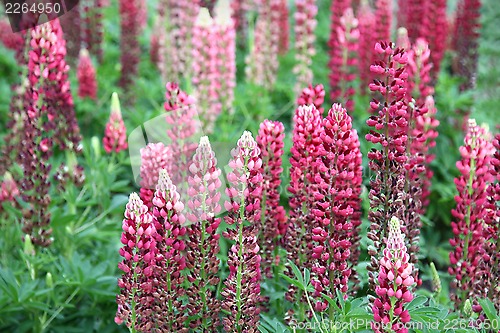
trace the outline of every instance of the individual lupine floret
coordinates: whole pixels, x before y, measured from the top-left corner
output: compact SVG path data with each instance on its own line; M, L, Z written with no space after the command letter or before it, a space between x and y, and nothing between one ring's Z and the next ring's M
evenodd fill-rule
M279 36L279 8L281 0L258 0L256 3L258 10L258 15L254 31L254 39L251 45L249 53L246 60L247 65L246 70L246 75L250 82L262 86L267 89L272 89L275 83L279 65L278 58Z
M196 136L201 130L201 126L195 104L194 98L182 91L176 83L168 82L166 88L164 108L166 112L167 134L170 141L168 145L171 153L173 163L169 169L169 174L176 187L181 188L181 183L187 181L187 168L193 154L197 146L197 141Z
M456 74L464 79L464 83L460 87L461 91L475 88L477 73L478 49L481 23L480 22L480 16L481 0L461 0L457 5L452 42L452 47L456 54L453 64L453 69Z
M337 291L345 294L348 289L348 282L352 273L351 252L353 243L358 237L360 223L353 223L354 212L358 213L358 222L360 213L361 171L360 144L356 130L352 128L352 120L345 109L339 104L334 104L323 121L324 130L321 134L322 145L320 154L314 164L314 183L316 184L315 201L312 213L316 219L315 226L312 230L313 249L312 258L312 284L315 289L314 295L320 298L322 293L334 298ZM318 300L315 305L315 311L323 311L327 309L329 303L325 300Z
M159 141L158 143L150 143L145 147L140 150L141 157L140 176L141 178L140 183L141 187L140 192L140 196L143 201L148 207L152 208L152 202L157 182L158 184L159 174L160 170L164 169L168 171L170 170L172 163L172 157L170 153L170 149Z
M358 64L358 68L360 79L360 92L364 95L373 76L370 70L370 67L373 61L373 47L376 42L375 29L376 20L375 15L368 3L364 2L361 6L358 13L359 31Z
M343 13L335 32L336 34L331 36L330 43L336 47L330 51L330 56L329 65L330 73L329 77L331 89L331 98L337 102L341 102L345 103L346 109L350 111L354 110L354 101L351 99L355 92L353 85L356 75L355 69L357 65L357 60L356 56L358 49L359 34L358 25L358 21L355 17L352 8L348 7ZM333 38L337 38L335 42L332 41Z
M94 100L97 98L97 88L96 75L95 70L92 64L88 51L84 49L81 49L79 57L79 61L77 70L78 88L78 97L83 98L88 97Z
M260 150L250 132L245 131L239 140L236 148L231 151L232 158L229 163L231 170L226 176L230 186L225 190L229 198L224 205L228 212L225 221L230 225L235 225L236 229L230 229L223 235L234 242L229 251L228 257L229 275L224 284L222 307L229 315L223 319L224 329L228 332L246 332L253 333L258 332L258 326L260 309L258 304L261 300L260 289L260 282L261 278L259 249L257 233L261 215L262 175L261 171L262 161L259 156Z
M120 103L118 96L116 92L112 93L111 105L111 109L110 116L105 128L105 133L103 139L104 150L108 153L116 152L117 153L128 148L126 133L126 128L122 117Z
M303 89L297 100L297 106L314 105L321 115L323 114L323 110L322 105L324 103L325 95L326 94L323 85L319 84L313 87L311 83L305 88Z
M415 283L412 273L414 269L412 264L409 261L409 257L405 244L404 235L401 231L401 221L396 217L392 217L389 224L389 231L383 256L380 260L379 269L375 291L377 296L374 300L372 306L374 321L371 326L375 333L395 332L398 333L407 333L408 329L404 325L410 321L410 315L404 305L412 301L413 297L412 289Z
M407 163L408 117L407 107L405 99L407 74L405 68L407 61L407 55L403 50L396 48L394 44L389 42L380 42L375 45L375 52L384 59L376 62L369 68L375 75L381 75L380 79L376 79L369 85L370 91L382 95L382 101L372 100L370 107L373 114L367 121L367 125L373 128L366 136L366 140L374 144L381 143L382 149L373 148L368 152L369 168L374 172L374 176L370 183L370 188L369 196L371 209L367 217L371 223L368 237L374 244L367 249L372 261L369 266L369 282L373 289L375 282L374 274L379 270L378 254L382 251L383 242L388 232L388 222L393 215L403 220L406 196L405 188L406 180L405 164Z
M288 188L290 195L289 203L291 210L286 234L283 241L283 245L287 250L289 260L299 267L304 267L311 268L312 242L312 231L315 226L315 218L311 211L314 206L314 195L315 191L314 182L314 163L321 152L321 134L323 130L322 122L322 118L317 108L313 105L304 105L298 107L295 112L290 163L290 184ZM286 296L288 300L295 303L295 288L291 286ZM293 277L293 272L289 268L288 274Z
M279 188L281 184L280 176L283 172L282 161L282 156L284 152L284 126L281 122L266 120L261 123L256 140L261 153L263 181L262 185L261 222L259 237L259 243L261 248L262 266L262 270L267 277L271 277L272 273L271 269L272 263L276 261L276 256L274 252L279 237L285 234L287 219L284 207L280 205L280 195Z
M210 144L208 137L204 136L200 140L198 147L189 167L190 174L188 178L189 189L188 194L190 198L188 202L189 213L186 218L192 223L187 230L189 237L187 244L187 257L186 264L191 273L186 277L190 283L187 293L189 300L189 315L191 319L189 325L192 329L198 327L207 332L215 331L219 324L220 301L215 297L216 290L219 280L217 273L220 261L217 257L219 250L219 235L217 231L221 219L215 216L222 210L219 203L221 197L220 188L222 184L220 179L221 171L217 166L217 160Z
M154 281L156 273L156 262L158 253L156 237L156 231L152 215L136 193L132 193L126 206L122 227L121 243L123 244L119 251L120 255L124 258L118 265L123 274L118 280L118 285L121 290L116 299L118 306L115 321L118 325L124 323L133 331L151 331L155 326L155 321L151 314L154 310L154 306L151 302L153 291L156 286Z
M142 6L140 2L144 0L119 0L120 23L121 31L120 37L121 37L120 43L121 55L120 59L121 65L121 74L119 82L120 86L129 92L138 72L138 66L140 58L140 48L138 38L141 30L140 13ZM131 94L129 98L133 99Z
M158 267L156 277L159 288L153 293L155 306L154 318L160 331L169 333L188 332L185 323L187 319L186 306L182 304L181 297L185 294L185 290L182 286L184 279L182 272L186 267L186 258L184 257L185 245L183 238L186 233L184 209L184 205L180 200L180 196L172 182L166 170L162 169L159 173L159 179L152 202L153 222L157 232L156 236L158 253L157 263Z
M311 69L312 59L316 52L314 44L315 42L315 29L317 25L316 17L318 10L315 0L296 0L295 25L295 54L296 64L293 71L297 76L295 87L295 91L298 95L302 89L312 84L313 78L313 73Z
M484 295L475 295L475 285L479 276L479 266L485 240L484 236L485 220L488 214L487 205L488 194L487 189L488 184L492 182L493 178L491 171L491 158L494 152L494 148L488 137L485 129L477 125L474 119L470 119L468 123L469 127L464 141L464 145L460 147L461 159L456 165L461 175L454 180L458 193L455 197L457 204L456 208L451 211L454 218L451 225L454 236L450 241L453 250L450 254L450 266L448 271L454 278L452 284L456 289L456 294L451 297L458 308L466 300L477 296L481 297Z

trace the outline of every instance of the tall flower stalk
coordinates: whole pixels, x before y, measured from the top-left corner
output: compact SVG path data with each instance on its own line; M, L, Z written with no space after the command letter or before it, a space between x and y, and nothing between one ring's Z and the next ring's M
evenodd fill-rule
M360 80L360 93L365 94L368 86L372 78L372 74L370 71L370 67L373 61L373 47L377 40L376 38L375 30L376 18L374 12L365 0L361 5L358 12L358 20L359 24L358 27L359 31L358 54L358 69Z
M189 315L192 319L189 325L192 329L197 328L205 332L215 332L219 324L220 301L216 297L216 287L220 281L217 274L220 262L217 256L219 252L219 235L217 231L221 219L215 216L222 210L219 203L221 195L219 191L222 184L220 179L221 171L217 166L217 160L209 142L208 137L204 136L200 140L198 147L189 167L190 174L188 179L189 187L188 193L189 197L187 219L192 223L188 229L189 240L187 242L186 266L191 271L187 278L190 283L187 293L190 300Z
M375 79L369 86L370 90L379 95L380 101L373 99L370 105L373 114L367 121L367 125L373 128L366 136L366 140L374 144L380 144L381 148L372 148L368 154L369 162L369 167L374 173L374 177L371 181L369 196L371 209L368 215L370 226L368 237L372 242L368 250L371 260L369 267L369 284L374 289L376 279L375 275L379 268L379 255L388 232L388 221L394 216L404 221L404 211L406 172L404 166L407 162L407 147L408 117L406 101L406 86L407 75L405 68L407 61L407 56L403 50L396 48L394 44L389 42L378 42L375 47L375 51L383 60L376 61L370 68L374 75L380 75L380 79Z
M224 284L222 307L228 314L223 320L224 329L228 332L247 332L251 333L258 332L260 292L260 279L261 281L259 246L257 242L257 235L261 214L260 208L262 191L261 186L262 181L260 151L250 132L245 131L239 140L236 148L231 151L232 158L228 164L232 171L226 176L230 186L226 191L229 198L224 204L228 214L225 219L228 224L237 228L228 230L223 236L235 242L230 249L228 256L229 275Z
M405 304L411 302L413 298L412 289L415 283L414 279L412 275L413 270L413 266L409 261L409 256L405 244L404 235L401 231L401 221L396 217L392 217L389 223L389 230L385 248L383 251L383 256L380 260L379 270L375 292L377 296L372 305L374 320L371 325L375 333L384 333L388 332L407 333L408 329L404 325L410 321L410 315L407 309L405 309ZM383 327L390 327L388 330Z
M322 147L318 157L314 163L314 181L316 188L314 195L315 204L312 212L316 219L315 226L312 230L312 238L314 246L312 252L313 263L312 270L313 274L312 283L315 289L315 296L320 297L322 292L331 297L335 297L337 290L345 294L348 289L348 282L352 272L351 252L354 241L359 240L360 215L361 171L361 156L359 139L356 130L352 128L352 120L345 109L339 104L334 104L323 121L324 130L321 134ZM325 300L318 300L315 305L315 311L323 311L327 309L329 303ZM330 307L330 315L334 314L334 308Z
M261 249L262 264L262 270L267 277L272 277L272 265L276 258L274 251L279 237L285 234L287 225L287 220L285 208L280 205L280 193L279 188L281 183L280 176L283 172L282 161L282 156L284 152L284 145L285 129L282 123L275 121L265 120L260 126L256 140L261 153L263 181L262 186L261 217L261 223L259 237L259 245Z
M470 119L468 123L469 127L464 141L464 145L460 147L461 159L456 165L461 175L454 180L458 193L455 197L458 206L451 211L454 219L451 225L454 236L450 241L453 250L450 254L450 266L448 271L454 278L452 284L456 289L456 294L452 295L452 299L458 308L466 299L474 298L475 286L480 275L478 268L485 241L484 235L485 223L488 214L487 205L488 194L487 190L488 184L494 180L491 171L491 158L495 149L489 140L485 129L477 125L474 119Z
M352 111L354 108L354 101L351 99L355 92L353 84L356 74L358 44L359 38L358 21L355 17L352 8L348 7L344 12L336 29L335 34L330 37L330 43L336 47L330 51L330 59L329 63L330 73L329 77L331 89L331 98L337 102L344 102L347 110ZM332 40L336 38L335 42Z
M95 69L94 68L88 52L85 48L80 51L78 66L77 68L78 90L78 97L83 98L88 97L94 100L97 98L97 86Z
M296 0L295 24L294 28L295 32L295 54L296 64L293 71L297 76L295 87L295 91L297 94L306 87L312 84L313 80L313 74L311 68L312 58L316 53L314 44L315 42L315 29L317 25L316 17L318 9L315 1L311 0Z

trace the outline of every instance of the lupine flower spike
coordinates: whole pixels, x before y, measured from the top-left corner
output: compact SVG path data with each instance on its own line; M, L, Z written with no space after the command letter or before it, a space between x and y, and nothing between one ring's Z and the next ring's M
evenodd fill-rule
M368 86L373 76L370 71L370 67L373 61L373 46L376 42L375 29L376 20L375 15L368 3L365 1L362 3L358 13L359 44L358 49L358 70L360 78L360 93L365 94Z
M121 291L116 300L118 307L115 319L116 324L125 323L130 329L144 331L150 331L155 325L154 318L150 315L153 310L152 297L153 280L156 272L156 261L157 257L156 238L156 231L152 215L136 193L132 193L126 206L125 215L122 225L123 232L121 238L122 247L119 252L123 259L118 266L123 273L121 277L118 281L118 285Z
M150 143L145 147L140 150L141 157L140 176L141 178L140 183L141 187L140 192L140 196L146 206L147 205L150 209L152 206L152 201L155 189L158 182L160 170L165 169L168 173L171 169L172 163L172 158L169 147L165 146L162 142L157 143Z
M387 236L388 226L387 224L391 217L395 216L403 220L404 212L406 173L404 166L407 161L406 151L408 127L406 98L407 76L405 66L407 62L407 55L403 50L396 48L393 43L380 42L375 45L375 52L384 59L373 64L370 69L374 75L382 76L369 85L370 90L383 96L381 102L373 99L370 105L373 115L367 121L367 125L373 128L366 136L366 140L374 144L381 143L382 149L373 149L368 153L369 167L375 174L374 178L370 181L371 188L369 195L371 209L367 217L371 223L368 237L374 244L367 249L372 261L369 266L369 281L373 290L375 283L375 274L379 269L378 255L381 253L384 240Z
M116 152L117 153L128 148L125 125L122 118L121 111L120 102L116 92L112 94L111 104L111 108L110 117L105 129L105 134L103 138L103 143L105 151L108 153Z
M185 245L183 237L186 233L184 209L184 205L180 200L180 196L172 182L166 170L162 169L159 173L159 179L153 199L153 222L157 232L156 236L158 256L157 262L158 268L155 277L160 288L156 289L153 301L155 305L154 317L160 331L172 333L180 332L187 333L188 329L184 326L187 314L186 309L180 298L186 292L182 285L184 278L182 272L186 267L186 258L184 257Z
M473 295L477 290L475 286L480 275L479 266L485 240L484 235L484 222L488 215L487 202L488 197L487 186L493 179L491 172L491 160L494 150L492 143L488 141L487 133L485 129L477 125L474 119L470 119L468 131L464 140L464 146L460 146L461 159L456 165L460 172L460 177L456 178L455 182L458 194L455 198L457 205L452 211L454 219L451 225L454 236L450 241L453 250L450 254L450 266L448 270L454 278L452 285L458 290L451 296L458 308L466 299L484 295Z
M315 30L317 23L316 17L318 9L315 0L296 0L295 25L295 47L296 53L295 57L297 63L293 70L297 77L295 88L295 92L298 94L303 88L312 84L313 78L313 74L311 68L312 58L316 53L314 44L315 40Z
M323 113L323 109L322 104L324 103L325 95L325 91L323 85L319 84L313 87L310 83L306 88L303 89L300 95L297 100L297 106L314 105L321 116Z
M411 302L413 298L412 289L415 283L414 279L412 275L413 270L413 266L409 261L409 257L405 244L404 235L401 231L400 220L396 217L392 217L389 224L389 231L385 248L383 252L383 256L380 260L379 270L375 292L377 296L372 305L374 320L371 325L375 333L384 333L388 330L384 327L390 327L390 332L403 333L407 333L408 329L404 325L410 321L409 311L405 308L405 304Z
M121 67L120 86L126 90L130 90L138 71L138 67L140 55L140 48L138 39L141 28L141 23L140 12L142 7L141 0L120 0L119 3L121 34L120 46L121 50Z
M0 213L2 210L2 203L5 202L10 202L14 203L15 202L15 198L19 196L20 193L18 187L16 183L13 179L11 174L7 171L4 175L2 183L0 185Z
M77 71L77 76L79 88L78 93L78 97L83 98L88 97L95 100L97 96L97 88L96 75L95 70L92 64L88 51L83 48L80 52L79 61Z
M315 204L312 212L316 220L315 226L312 230L313 252L312 283L315 289L315 296L320 297L322 292L334 298L337 290L344 294L348 291L348 281L352 273L351 252L353 242L359 239L360 213L361 173L361 156L359 139L356 130L352 128L352 120L345 109L339 104L334 104L323 121L324 130L321 134L322 145L320 154L314 164L314 181L316 188L314 195ZM328 301L316 301L315 311L324 311L328 306Z
M223 235L234 242L229 251L228 257L229 275L225 282L225 287L221 294L223 295L222 309L228 312L228 316L223 319L224 329L228 332L246 332L253 333L258 332L258 324L260 315L259 303L261 299L260 292L260 279L261 281L259 246L257 242L257 234L261 213L260 209L262 191L261 187L262 181L260 151L250 132L245 131L239 140L236 148L231 151L232 158L229 163L231 171L227 176L230 187L226 190L229 200L224 204L227 211L226 222L230 225L234 225L237 229L230 229Z
M264 274L268 277L272 276L271 266L276 260L274 250L276 247L278 237L284 235L286 231L286 225L287 219L284 207L280 205L280 197L279 188L281 183L280 176L283 172L282 163L282 156L284 152L284 125L279 122L265 120L260 126L256 141L261 152L263 181L262 187L261 222L259 237L259 243L261 247L262 267Z
M187 267L191 272L187 278L190 283L187 293L190 299L189 315L192 319L189 324L191 328L198 328L208 332L216 331L219 324L220 301L215 297L215 290L219 280L217 273L220 261L217 257L219 250L219 235L217 231L221 219L215 216L222 210L219 203L221 197L220 188L222 184L220 179L221 171L217 166L217 161L207 136L202 137L190 164L188 181L189 185L188 193L189 197L188 205L189 211L186 218L192 223L188 228L189 240L187 244Z

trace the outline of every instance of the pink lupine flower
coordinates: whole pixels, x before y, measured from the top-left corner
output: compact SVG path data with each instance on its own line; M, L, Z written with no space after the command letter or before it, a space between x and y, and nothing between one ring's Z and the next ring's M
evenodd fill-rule
M320 297L322 292L334 298L337 290L345 294L348 289L348 281L352 273L351 252L353 241L358 238L360 221L359 216L360 211L361 175L361 161L360 144L356 130L352 128L352 120L345 109L339 104L334 104L323 121L324 130L321 134L322 145L320 154L314 164L314 181L316 188L314 195L315 202L311 212L316 220L316 227L312 229L313 250L312 283L315 289L315 296ZM315 305L315 311L324 311L328 306L328 302L324 300L318 300ZM355 210L358 214L357 221L353 221Z
M316 217L310 212L314 206L314 195L315 191L314 182L314 164L316 160L321 152L321 134L323 130L322 119L318 109L313 105L304 105L298 107L295 112L290 163L290 183L288 190L291 195L289 202L291 210L286 234L283 240L283 244L288 253L288 259L299 267L311 267L312 243L312 230L316 225L315 223ZM290 301L295 302L295 288L290 287L289 291L286 296ZM287 274L293 277L293 273L290 268Z
M488 201L486 205L487 213L485 220L484 236L486 241L484 249L483 259L480 268L480 273L477 286L481 289L476 292L476 294L487 297L493 301L497 309L500 309L500 225L498 222L500 219L500 134L497 134L493 140L493 144L496 150L491 160L491 173L494 179L494 183L489 184L487 189Z
M217 43L217 28L207 8L201 8L194 26L192 43L193 41L193 84L195 92L195 98L198 102L197 104L201 119L203 120L206 131L211 132L215 121L223 109L218 95L220 82L220 74L217 62L219 55L219 51Z
M431 52L428 44L423 38L418 38L410 49L408 47L408 64L407 69L409 78L408 81L408 90L416 101L417 105L421 105L425 103L426 98L434 94L434 88L432 84L431 73L432 66L431 59Z
M261 247L262 269L268 278L272 276L271 266L277 256L274 252L277 244L277 237L284 235L286 231L287 221L286 213L284 207L280 205L280 197L279 188L281 183L280 176L283 172L282 163L282 156L284 152L284 125L280 122L265 120L260 125L259 132L256 138L257 143L260 150L263 167L262 172L263 176L262 191L262 195L260 237L259 243Z
M431 8L428 21L430 25L429 29L429 33L426 38L432 51L431 54L431 62L433 65L431 72L433 82L435 82L440 71L440 65L447 47L447 38L449 34L449 26L447 12L447 0L435 0L431 2Z
M456 208L452 210L453 220L451 225L454 236L450 241L453 250L450 254L450 266L448 271L455 278L451 285L457 288L456 295L451 296L457 306L466 300L474 296L474 286L479 276L478 267L483 249L484 241L484 221L487 217L488 213L486 202L488 197L487 186L494 180L491 171L491 159L494 152L494 148L488 137L485 129L477 125L474 119L470 119L468 131L464 140L464 145L460 147L461 159L456 165L461 175L454 180L458 193L455 197L457 204Z
M453 69L456 74L466 81L460 86L461 90L466 90L474 88L476 83L477 71L478 49L481 23L480 22L480 16L481 0L460 0L457 6L453 33L452 38L452 47L456 54L453 64Z
M409 261L409 257L404 239L404 233L401 232L400 220L396 217L392 217L389 223L389 230L385 248L383 251L383 256L380 260L376 287L375 291L377 296L374 300L372 306L374 321L371 326L375 333L384 333L388 331L383 327L390 327L389 331L399 333L407 333L408 329L404 325L410 321L410 314L405 308L405 304L411 302L413 298L412 290L415 283L413 276L412 277L413 266Z
M22 34L13 32L9 23L8 20L2 19L0 22L0 42L7 48L16 51L16 53L22 52L24 44L24 40Z
M9 172L5 172L3 180L0 186L0 213L2 209L1 206L2 202L14 202L16 197L18 197L20 194L18 187L12 176Z
M297 76L295 87L296 94L299 94L302 89L312 84L313 79L313 75L311 67L312 59L316 52L314 44L315 42L315 29L317 25L316 17L318 9L315 1L311 0L296 0L295 25L295 49L296 53L295 57L297 63L294 68L293 71Z
M350 7L345 9L339 23L335 28L335 33L332 29L332 34L330 37L329 45L331 45L329 65L330 72L329 77L331 89L331 98L338 102L344 102L347 110L352 111L354 108L354 101L351 99L355 92L353 82L356 76L355 71L357 64L357 60L356 56L358 49L359 32L358 28L358 21L354 16L353 10Z
M274 85L276 78L279 65L278 59L278 55L280 28L279 24L280 16L279 9L281 0L260 0L257 2L258 16L255 24L254 39L246 60L247 65L246 70L246 74L249 81L264 88L271 89Z
M236 147L231 152L232 158L229 163L231 170L227 177L230 186L226 190L229 200L224 203L228 213L225 219L229 225L234 225L237 229L228 229L224 236L234 242L229 251L228 257L229 275L224 284L222 309L229 313L223 320L224 329L228 332L248 332L253 333L258 332L260 293L260 279L261 281L259 248L257 235L261 214L260 210L262 191L261 185L263 180L261 171L262 161L259 156L260 150L251 133L245 130Z
M156 277L158 285L162 287L157 289L155 295L155 311L158 328L162 331L169 332L186 332L189 330L183 326L187 315L185 307L179 299L185 292L182 286L184 279L182 272L186 267L186 259L183 254L185 250L185 244L182 237L186 234L184 210L184 205L180 200L180 196L172 182L166 170L162 169L159 173L159 178L155 193L152 201L153 205L153 222L157 232L158 264L159 268Z
M218 46L219 54L217 61L217 65L219 74L219 85L220 85L218 93L220 102L222 106L222 112L229 113L233 113L234 90L236 86L236 32L234 22L231 17L230 6L228 0L219 0L216 5L214 10L215 14L215 22L217 26L217 36L216 38Z
M187 268L192 271L187 277L190 284L189 290L190 300L190 307L189 316L197 318L188 323L191 328L200 327L206 331L215 331L219 323L220 301L215 297L216 290L219 280L217 273L220 261L217 257L219 250L219 235L217 231L221 218L214 217L222 210L219 203L221 197L220 188L222 184L220 179L221 171L217 166L217 160L209 142L208 137L204 136L200 140L198 147L189 167L190 174L188 179L189 187L188 193L189 197L188 205L189 211L187 215L188 220L193 223L188 229L189 239L187 243Z
M105 151L109 154L110 153L115 152L117 153L128 148L128 144L126 140L126 128L122 118L121 112L120 103L117 93L113 93L112 96L110 117L105 129L105 134L103 138L103 143Z
M166 112L167 135L170 140L168 145L171 153L173 163L168 171L174 184L179 188L182 182L187 181L187 171L188 165L195 150L197 145L196 135L201 128L199 121L194 98L182 91L176 83L168 82L166 85L166 90L164 108Z
M78 92L78 97L83 98L88 97L96 101L97 95L97 90L96 73L92 63L91 59L87 50L83 49L80 52L79 60L77 70L77 76L79 89Z
M150 143L145 147L140 150L141 158L140 175L141 179L140 183L141 187L140 192L140 196L143 201L148 207L152 208L152 200L154 195L154 191L158 182L160 170L164 169L168 171L170 170L172 163L172 157L170 153L170 149L162 143Z
M358 63L358 69L360 77L360 92L364 94L372 78L372 74L370 71L370 67L373 61L373 47L376 42L375 28L376 20L375 15L369 5L366 3L361 5L358 13L359 31Z
M412 44L419 38L423 38L425 39L429 36L430 22L430 14L432 10L432 0L407 0L405 8L403 9L406 13L406 25L397 24L401 27L405 27L407 29L409 38Z
M140 58L140 48L138 39L141 28L141 21L140 12L142 7L141 2L142 0L120 0L119 5L121 33L120 36L121 38L120 43L121 55L120 59L121 65L121 74L119 83L121 87L128 91L133 83L138 72L138 66Z
M325 95L325 91L323 85L319 84L313 87L310 83L306 88L303 89L297 101L297 105L300 106L310 105L314 105L321 115L323 114L323 110L322 105L324 102Z
M13 125L21 128L15 130L19 135L17 142L10 142L15 145L8 150L17 152L17 162L23 166L24 180L20 182L20 190L22 199L30 208L22 219L22 231L31 236L34 245L47 246L51 244L50 214L48 208L51 201L49 193L50 186L49 173L51 166L50 158L53 152L54 145L65 151L77 153L81 151L80 134L73 107L73 103L68 76L69 66L65 63L66 48L58 18L49 22L37 26L31 30L30 49L28 55L28 79L25 86L20 87L18 99L14 99L18 105L13 107Z
M236 31L242 32L246 35L247 26L248 26L247 18L247 13L250 9L250 0L232 0L231 3L231 7L232 17L234 21Z
M122 225L121 243L123 244L119 251L120 255L124 258L118 265L123 274L118 280L118 285L121 290L116 299L118 306L115 322L119 324L125 323L130 329L142 331L150 331L155 325L154 317L149 314L153 311L153 305L150 301L153 295L154 283L158 253L156 237L157 237L155 226L152 215L136 193L132 193L126 206L125 215Z
M92 54L97 58L99 62L102 62L103 58L102 39L103 41L103 9L107 6L105 3L106 0L95 0L91 3L82 2L83 7L84 5L85 18L84 20L85 28L83 32L83 42L87 49ZM144 4L145 9L145 0L141 0L139 4Z
M375 79L369 86L370 90L383 96L382 101L372 100L370 107L373 114L367 121L367 125L373 128L366 136L366 140L374 144L380 144L382 148L372 150L368 153L369 167L375 174L374 178L370 181L371 188L369 195L371 209L368 216L371 225L367 237L374 242L367 252L372 258L369 268L369 283L373 290L375 283L374 273L379 270L378 255L381 251L383 242L388 230L387 224L391 217L395 216L404 221L406 171L404 167L407 162L408 118L407 104L405 98L407 91L407 75L405 68L407 61L407 55L403 50L396 48L393 43L381 42L375 45L375 51L383 60L376 61L370 68L374 75L378 75L380 79Z
M392 15L392 0L377 0L376 3L375 19L374 32L375 41L384 41L391 40ZM377 55L376 57L375 54L373 59L377 59Z
M289 46L289 23L288 19L289 17L288 0L281 0L279 7L279 11L280 15L279 20L279 46L278 50L279 54L283 54L287 53Z
M161 55L160 54L160 50L161 46L160 45L162 41L160 40L162 35L163 34L159 31L162 29L161 20L159 19L154 23L153 30L154 31L158 31L158 33L152 33L150 39L150 59L151 63L155 64L159 69L160 65L160 59L162 59Z

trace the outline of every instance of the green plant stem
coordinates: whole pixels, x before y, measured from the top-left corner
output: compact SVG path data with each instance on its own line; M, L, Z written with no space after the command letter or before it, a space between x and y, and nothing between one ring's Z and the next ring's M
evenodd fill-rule
M60 306L54 313L42 326L42 332L46 330L49 326L52 321L61 313L65 306L67 306L80 290L80 289L78 286L73 292L66 300L63 305Z

